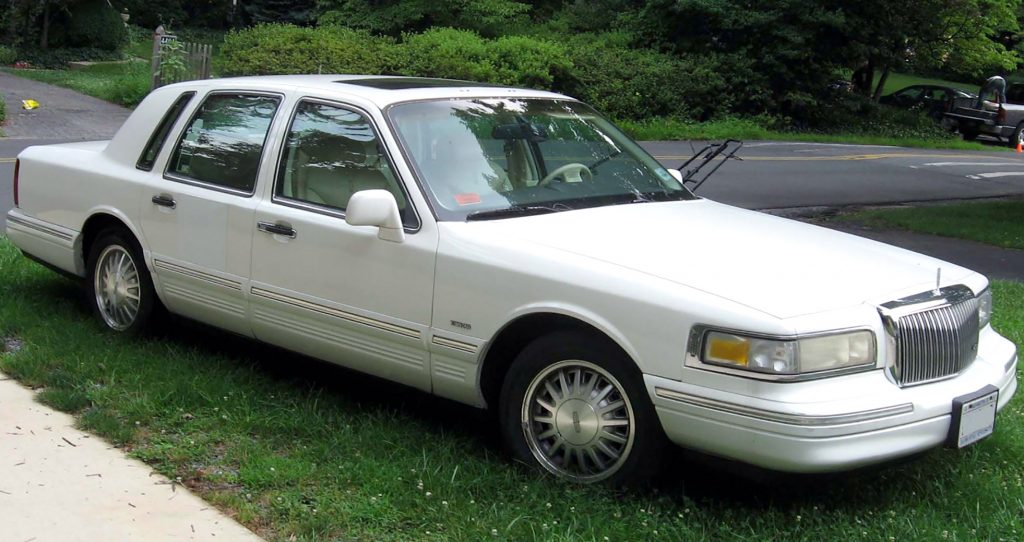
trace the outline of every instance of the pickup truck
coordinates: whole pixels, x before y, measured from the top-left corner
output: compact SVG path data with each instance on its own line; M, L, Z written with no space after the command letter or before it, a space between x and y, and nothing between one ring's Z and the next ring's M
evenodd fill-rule
M973 140L982 134L1005 140L1012 147L1016 147L1024 130L1024 84L1016 83L1007 86L1006 80L997 76L987 80L980 90L977 97L956 97L949 112L945 114L945 118L957 126L964 140Z
M795 472L839 471L886 461L943 445L961 449L989 436L1017 386L1017 347L991 327L992 297L987 278L963 267L844 233L709 201L693 194L679 170L667 169L592 108L563 94L445 80L376 76L312 75L209 80L168 85L150 93L110 141L27 147L18 157L6 234L27 256L83 281L92 310L109 333L138 334L162 310L491 411L512 457L577 483L633 484L658 475L667 442L771 469Z

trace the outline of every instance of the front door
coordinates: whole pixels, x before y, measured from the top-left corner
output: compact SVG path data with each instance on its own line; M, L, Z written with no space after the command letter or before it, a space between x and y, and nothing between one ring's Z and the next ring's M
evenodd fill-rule
M430 381L426 342L430 321L437 236L433 231L417 231L417 217L368 116L356 108L317 100L299 100L283 145L272 197L258 205L253 222L251 304L253 330L258 339L429 391ZM385 189L394 195L401 210L407 234L401 243L378 239L376 227L349 226L343 217L351 194L366 189Z
M172 152L164 171L153 173L140 203L142 228L151 252L155 283L166 306L173 312L245 335L252 335L247 318L247 301L244 293L249 280L252 222L256 205L255 184L268 131L281 99L276 95L234 92L210 94L192 116Z

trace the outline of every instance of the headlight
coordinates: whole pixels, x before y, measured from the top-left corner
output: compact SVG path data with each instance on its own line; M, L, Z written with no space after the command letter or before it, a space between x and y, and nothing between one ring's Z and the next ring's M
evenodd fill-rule
M770 339L709 330L704 337L701 360L706 363L762 373L782 375L795 375L853 367L873 365L875 361L875 344L873 332L861 331L787 340Z
M993 301L991 289L987 289L978 296L979 304L978 308L979 312L979 320L980 328L983 328L990 323L993 307Z

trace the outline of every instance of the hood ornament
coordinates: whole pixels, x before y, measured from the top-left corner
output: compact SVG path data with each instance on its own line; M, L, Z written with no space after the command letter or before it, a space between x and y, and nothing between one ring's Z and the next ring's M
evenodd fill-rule
M932 292L936 295L940 295L941 291L940 292L941 274L941 267L937 268L936 280L936 284L935 288Z

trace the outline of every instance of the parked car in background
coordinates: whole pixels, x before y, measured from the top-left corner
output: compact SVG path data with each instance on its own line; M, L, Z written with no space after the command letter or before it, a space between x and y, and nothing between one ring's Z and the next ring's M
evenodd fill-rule
M915 109L925 112L931 119L942 120L944 114L951 110L955 99L976 97L976 95L951 87L932 85L913 85L881 97L879 103L905 109Z
M709 201L689 191L679 170L667 169L590 107L562 94L444 80L371 76L311 75L207 80L164 86L146 97L112 140L29 147L18 156L7 235L26 255L83 280L94 312L111 333L137 333L158 308L493 412L513 458L577 482L633 483L659 474L665 441L778 471L841 471L905 456L938 446L965 447L992 434L997 414L1016 391L1017 347L991 328L992 298L986 277L953 264L844 233Z
M1008 143L1010 147L1015 147L1021 139L1024 128L1024 84L1020 83L1007 84L1002 77L995 76L988 79L980 89L977 96L966 98L956 98L950 111L945 114L946 118L955 123L964 140L973 140L982 134L995 137Z

